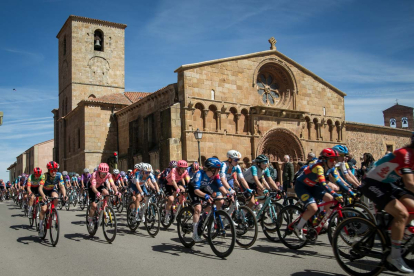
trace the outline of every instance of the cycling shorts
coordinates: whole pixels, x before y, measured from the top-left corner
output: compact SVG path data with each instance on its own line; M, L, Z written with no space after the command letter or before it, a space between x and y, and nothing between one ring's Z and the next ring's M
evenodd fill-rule
M33 194L35 195L39 194L39 187L30 187Z
M58 189L57 191L56 186L54 189L50 190L44 190L43 188L43 193L46 195L44 196L51 197L53 192L58 193Z
M0 186L0 190L4 190L6 188L4 186Z
M94 202L96 199L96 195L93 191L91 187L89 187L88 190L90 202ZM105 185L101 185L101 186L97 188L97 191L102 194L103 190L106 189Z
M378 210L383 210L389 203L395 199L399 199L404 196L409 194L409 192L391 183L384 183L370 178L366 178L364 185L360 187L362 194L374 202Z
M189 185L188 193L190 198L191 204L194 208L197 205L201 204L201 201L205 199L199 196L195 194L195 190L193 186L191 185ZM203 192L212 196L214 192L209 186L199 189ZM219 192L215 195L218 196L222 194Z
M309 205L309 204L316 203L316 200L322 201L324 196L327 191L325 188L318 185L311 187L304 183L297 180L294 186L295 192L298 198L304 203L305 207Z

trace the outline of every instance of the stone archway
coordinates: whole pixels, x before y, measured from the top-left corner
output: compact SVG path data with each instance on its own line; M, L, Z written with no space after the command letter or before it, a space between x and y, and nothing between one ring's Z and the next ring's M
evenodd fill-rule
M281 128L274 128L267 132L262 138L259 143L256 151L257 155L264 154L268 156L271 162L283 162L284 155L289 155L292 162L294 162L305 159L304 150L302 145L298 137L294 133L287 129Z

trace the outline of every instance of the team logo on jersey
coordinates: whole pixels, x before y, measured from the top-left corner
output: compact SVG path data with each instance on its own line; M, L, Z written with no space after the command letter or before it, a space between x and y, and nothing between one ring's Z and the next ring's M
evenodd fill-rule
M310 196L308 195L310 194L304 194L301 196L301 200L304 202L308 200Z
M380 172L376 173L382 178L385 178L390 171L390 169L388 166L386 167L381 168Z
M308 185L312 186L316 184L317 183L313 181L308 178L307 178L303 180L305 181L304 182Z

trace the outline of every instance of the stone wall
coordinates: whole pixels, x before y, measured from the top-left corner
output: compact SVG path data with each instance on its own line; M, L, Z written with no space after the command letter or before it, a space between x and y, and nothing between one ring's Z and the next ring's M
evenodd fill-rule
M61 141L61 144L64 144L64 147L60 153L60 160L58 161L61 167L61 171L65 170L69 172L79 172L83 170L85 161L85 156L84 152L85 148L85 111L84 106L78 106L78 108L72 111L67 117L63 119L61 124L64 125L64 129L60 137L64 137L64 141Z
M392 118L396 119L396 128L402 128L402 118L405 117L408 119L408 128L406 129L413 130L414 130L414 119L413 108L397 104L383 111L384 119L384 125L386 126L390 126L390 119Z
M411 131L396 129L388 127L351 122L347 122L346 127L347 137L346 144L360 166L360 157L365 153L371 153L374 157L377 160L383 156L387 150L387 145L392 147L392 151L402 147L410 142Z
M40 167L44 172L47 171L47 163L53 160L53 152L54 140L51 140L41 143L36 146L36 150L35 159L36 157L35 167Z

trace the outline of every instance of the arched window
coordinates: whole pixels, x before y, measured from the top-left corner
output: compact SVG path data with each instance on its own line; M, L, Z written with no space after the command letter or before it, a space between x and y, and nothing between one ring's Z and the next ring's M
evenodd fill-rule
M94 35L94 50L99 51L104 51L104 33L100 30L95 30Z
M408 128L409 127L408 122L408 118L406 117L404 117L400 120L402 120L402 128Z
M213 90L211 90L211 100L215 100L215 91Z
M207 115L205 119L205 125L207 130L210 131L217 131L218 129L218 123L217 112L217 107L214 105L210 105L208 109L208 111Z
M239 124L243 133L244 134L248 134L249 130L248 113L249 112L245 109L244 108L241 112L241 116Z
M90 94L88 97L88 99L93 99L97 97L93 94Z
M197 128L202 131L203 129L204 131L204 112L203 114L204 107L201 103L197 103L193 112L192 119L193 125L193 129L196 130Z
M395 118L391 118L390 121L390 127L395 128L396 128L396 119Z

